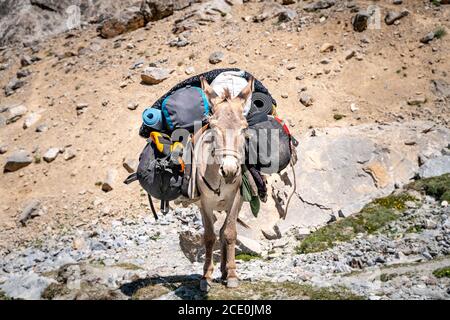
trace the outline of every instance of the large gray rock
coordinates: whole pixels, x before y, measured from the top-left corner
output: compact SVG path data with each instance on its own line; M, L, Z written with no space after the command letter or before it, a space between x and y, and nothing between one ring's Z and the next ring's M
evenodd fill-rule
M25 167L32 163L32 158L30 154L26 151L24 150L19 150L21 151L17 151L12 154L7 158L6 163L4 167L4 172L13 172Z
M174 0L143 0L141 6L140 10L144 17L146 21L156 21L172 15L174 11Z
M269 3L264 6L261 13L253 18L254 23L255 22L260 22L277 17L281 20L286 21L290 21L294 19L297 15L296 11L292 9L286 7L278 3L272 2L274 3Z
M12 95L15 91L19 89L25 85L25 83L23 80L19 80L17 77L13 77L4 88L5 95L8 96Z
M203 243L203 236L202 232L192 229L184 231L179 233L179 244L182 251L188 260L192 262L199 262L204 260L205 249Z
M304 10L308 12L313 12L318 10L327 9L335 5L336 1L334 0L320 0L304 6L303 9Z
M26 205L19 216L19 217L18 221L23 225L25 225L28 220L40 215L39 209L40 209L41 204L39 200L33 200L26 204Z
M192 4L191 9L187 11L185 15L179 19L176 20L174 25L173 32L177 34L181 33L185 31L194 29L201 25L211 22L219 21L222 17L230 14L232 10L232 6L239 5L243 4L242 0L210 0L203 2Z
M262 255L263 252L261 244L256 240L239 235L237 237L237 251L238 253L242 253L256 255Z
M280 176L275 175L269 179L272 192L267 204L262 204L258 218L254 218L246 203L240 216L252 229L240 228L238 233L250 238L257 239L263 236L262 230L269 235L268 229L275 227L282 233L293 227L317 228L325 224L332 218L351 215L358 212L373 199L389 195L396 187L408 183L419 171L419 157L425 161L441 156L441 150L447 146L450 140L450 130L427 122L411 122L402 124L372 125L364 125L352 127L316 129L314 135L309 132L298 138L300 142L298 150L298 161L295 167L297 190L292 198L286 218L282 220L287 201L293 190L294 181L290 167ZM436 169L437 159L430 163ZM439 162L443 168L446 162Z
M424 178L426 178L438 176L448 173L450 173L450 155L443 155L438 157L430 159L427 161L420 167L419 172L419 177Z
M432 90L437 96L439 96L448 99L450 99L450 84L449 84L445 81L441 79L431 80Z
M56 282L55 280L37 275L35 272L31 272L25 275L13 275L8 278L4 284L0 285L0 289L9 297L16 299L33 300L37 300L41 299L42 294L47 287L51 284Z
M15 43L31 43L66 31L78 27L83 23L90 22L99 23L111 17L119 15L128 8L136 4L138 0L123 0L119 1L111 0L94 1L90 0L61 0L57 1L53 0L2 0L0 7L0 46Z
M44 155L43 158L47 163L53 162L58 156L60 152L60 149L58 148L51 148L47 150Z
M409 15L409 11L407 10L403 10L400 12L389 11L386 15L385 18L385 22L387 25L391 25L395 23L395 21L399 20Z
M141 78L144 83L150 85L154 85L160 83L165 80L170 76L170 72L168 69L153 67L149 67L145 69L141 75Z
M41 118L41 114L37 113L31 113L24 119L23 128L24 129L25 129L29 128L37 123Z
M102 23L98 28L99 35L104 38L112 38L124 33L136 30L145 26L147 22L139 8L133 7L134 8L129 8L121 13L119 16L110 18Z
M22 105L17 105L19 106L13 106L8 108L5 114L6 124L14 123L15 122L21 118L22 116L26 114L27 110L27 108L26 107Z

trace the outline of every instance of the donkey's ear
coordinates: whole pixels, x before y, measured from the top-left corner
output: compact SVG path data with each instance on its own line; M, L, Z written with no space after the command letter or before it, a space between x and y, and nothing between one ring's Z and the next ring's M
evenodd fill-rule
M254 89L254 78L255 77L251 76L246 87L241 91L237 97L238 99L242 100L243 103L245 103L252 94L252 93Z
M213 104L214 104L214 102L218 97L218 96L211 86L208 83L206 79L202 76L200 77L201 85L201 86L207 97L209 101Z

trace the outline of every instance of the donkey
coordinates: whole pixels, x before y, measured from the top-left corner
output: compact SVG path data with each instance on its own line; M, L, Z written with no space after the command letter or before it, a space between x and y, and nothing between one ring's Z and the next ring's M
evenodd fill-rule
M232 98L230 91L226 89L223 95L219 97L203 77L200 84L211 104L213 113L209 120L209 130L205 131L199 139L194 152L194 159L196 185L200 196L199 203L204 229L204 242L206 254L202 278L200 282L200 289L205 292L210 289L214 267L213 258L213 250L216 240L214 229L215 217L213 211L226 211L225 221L220 231L221 267L222 278L228 288L236 288L239 283L236 271L235 254L235 247L237 235L236 225L238 221L238 216L243 204L240 190L242 182L242 171L241 166L245 156L245 130L249 127L242 111L246 102L251 96L254 84L254 79L250 78L247 85L238 96Z

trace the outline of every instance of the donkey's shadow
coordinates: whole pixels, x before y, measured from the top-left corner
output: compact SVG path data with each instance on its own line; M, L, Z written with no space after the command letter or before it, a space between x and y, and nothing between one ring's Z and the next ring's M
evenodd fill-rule
M132 299L148 300L152 299L156 299L170 292L171 292L178 297L184 300L204 300L208 298L206 293L202 292L199 287L199 282L202 276L198 274L194 274L192 275L179 275L162 277L155 277L140 279L124 284L119 288L122 293Z

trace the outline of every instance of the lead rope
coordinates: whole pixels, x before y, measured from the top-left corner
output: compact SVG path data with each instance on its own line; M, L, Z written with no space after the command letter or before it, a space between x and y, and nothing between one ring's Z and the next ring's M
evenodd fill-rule
M289 197L287 202L286 207L283 218L283 220L285 220L287 215L290 203L293 197L297 190L296 176L294 167L298 160L297 155L296 148L298 145L298 141L292 136L291 135L290 148L292 156L290 160L290 165L292 170L294 182L293 181L294 186L293 190Z
M294 183L294 187L292 192L289 197L287 202L286 207L283 218L283 220L285 220L287 215L290 203L292 198L296 192L297 190L296 176L294 168L294 164L292 160L290 162L290 167L291 165L293 175Z

